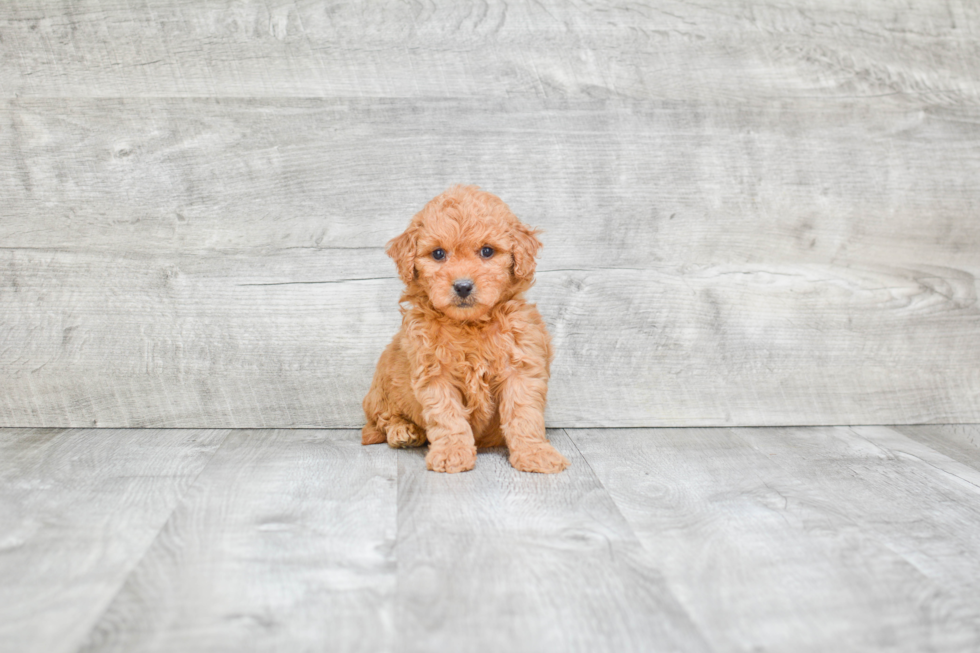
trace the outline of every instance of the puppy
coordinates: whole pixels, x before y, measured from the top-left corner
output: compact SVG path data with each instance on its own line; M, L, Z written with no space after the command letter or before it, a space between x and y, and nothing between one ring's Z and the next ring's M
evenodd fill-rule
M567 461L546 439L544 413L552 352L549 335L537 308L525 301L523 294L533 283L536 254L541 245L536 232L519 221L499 198L474 186L455 186L430 201L412 219L406 231L388 243L387 254L394 260L405 289L401 299L402 327L380 357L370 390L362 403L367 422L362 431L362 444L386 443L395 448L429 445L426 461L428 469L440 472L461 472L474 468L477 447L508 446L511 465L525 472L557 473L569 466Z

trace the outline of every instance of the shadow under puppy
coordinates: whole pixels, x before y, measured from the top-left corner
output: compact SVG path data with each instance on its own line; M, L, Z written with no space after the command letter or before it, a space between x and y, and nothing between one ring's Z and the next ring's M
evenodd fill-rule
M380 357L370 390L362 403L368 423L362 429L362 444L387 443L392 447L423 446L428 440L427 468L441 472L460 472L474 468L477 447L508 446L510 463L521 471L555 473L567 468L568 462L546 439L544 413L552 352L549 335L537 308L525 301L523 294L533 283L536 253L541 246L535 231L519 221L501 199L474 186L456 186L434 198L412 219L406 231L388 243L387 252L396 263L399 275L406 287L401 299L402 327Z

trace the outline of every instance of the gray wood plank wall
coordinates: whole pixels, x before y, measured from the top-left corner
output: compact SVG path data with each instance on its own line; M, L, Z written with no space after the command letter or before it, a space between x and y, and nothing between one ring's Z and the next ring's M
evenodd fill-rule
M502 196L522 219L545 230L537 284L531 293L552 329L557 352L547 420L554 427L980 422L980 318L976 284L980 265L980 6L970 2L889 3L824 1L765 7L741 3L404 3L109 1L2 3L0 18L0 426L356 427L375 359L398 325L398 281L382 247L427 199L455 182L476 183Z

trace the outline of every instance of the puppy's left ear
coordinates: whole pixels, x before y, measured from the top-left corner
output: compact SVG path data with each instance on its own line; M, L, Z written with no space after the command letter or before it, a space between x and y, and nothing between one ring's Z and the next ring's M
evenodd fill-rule
M417 234L418 228L413 224L403 233L387 243L386 253L395 261L399 276L406 286L410 285L415 279L415 259L417 248Z
M517 221L512 228L513 246L513 274L518 281L532 282L536 266L535 258L543 243L536 236L541 232Z

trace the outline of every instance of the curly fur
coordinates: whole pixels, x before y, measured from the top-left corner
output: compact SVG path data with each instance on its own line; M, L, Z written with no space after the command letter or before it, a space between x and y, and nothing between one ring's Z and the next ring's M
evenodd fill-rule
M553 473L567 468L568 462L546 439L544 412L552 353L549 334L537 309L525 301L523 294L534 283L535 257L541 245L536 231L521 223L499 198L474 186L455 186L430 201L411 221L406 231L388 243L387 254L394 260L405 289L402 298L402 327L380 357L370 390L362 403L367 421L362 431L362 444L387 443L392 447L415 447L428 443L427 468L442 472L459 472L474 468L477 447L508 446L511 465L522 471ZM453 287L460 279L473 282L472 294L462 297ZM439 248L447 254L439 261L432 253ZM484 246L493 248L492 256L482 256Z

